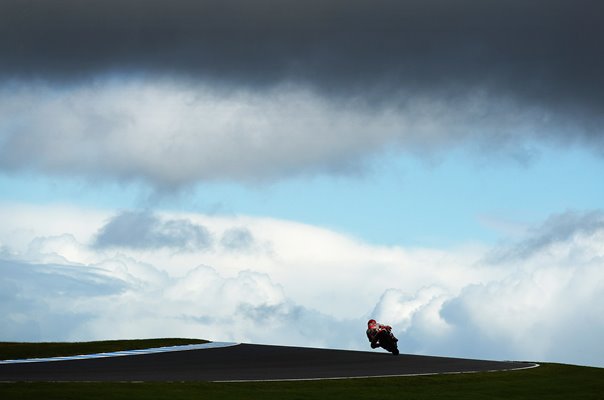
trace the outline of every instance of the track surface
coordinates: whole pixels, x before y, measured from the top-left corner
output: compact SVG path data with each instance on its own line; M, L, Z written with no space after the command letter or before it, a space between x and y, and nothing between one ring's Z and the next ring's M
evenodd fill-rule
M231 347L107 358L0 365L0 381L237 381L260 380L287 380L356 377L406 375L503 370L527 368L536 365L530 363L489 361L407 355L394 356L381 352L366 352L243 344Z

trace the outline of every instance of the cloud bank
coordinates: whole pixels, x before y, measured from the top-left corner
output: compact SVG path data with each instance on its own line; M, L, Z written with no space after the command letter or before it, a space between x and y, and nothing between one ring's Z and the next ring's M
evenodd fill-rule
M603 366L604 355L599 344L604 331L601 299L604 294L604 215L599 211L588 213L569 212L552 216L520 241L491 248L457 248L445 252L428 249L372 246L324 229L268 219L234 219L192 215L149 214L132 222L133 229L150 226L144 221L188 221L187 227L202 225L215 236L232 240L250 236L265 246L221 246L217 240L212 250L183 248L96 247L95 237L125 213L113 216L87 235L45 236L45 221L19 243L8 241L18 223L9 218L0 232L3 311L1 315L3 340L81 340L126 337L179 335L228 340L358 349L367 349L364 333L366 319L373 317L393 325L403 352L498 359L531 359ZM533 249L516 258L517 248ZM309 244L302 252L297 244L300 240ZM45 215L48 226L52 226L53 215ZM315 237L316 243L304 236Z
M22 2L7 0L0 5L0 172L32 171L44 175L145 182L156 188L178 188L208 180L254 182L307 174L356 174L365 170L372 158L388 152L429 155L453 147L467 147L480 153L505 154L526 160L528 149L535 145L578 145L604 155L603 117L604 93L601 16L604 9L598 1L507 1L503 2L420 0L404 1L277 1L88 1L85 6L76 0Z
M301 86L284 86L261 92L238 90L227 91L204 85L185 85L170 81L157 81L111 79L66 89L43 85L33 87L17 84L0 90L0 170L7 172L31 171L52 176L82 177L88 179L125 182L142 181L160 189L175 189L200 182L223 181L254 183L318 173L353 175L363 173L376 157L386 153L413 155L437 155L453 148L468 148L477 153L497 154L523 160L530 156L535 143L558 144L587 143L576 137L582 123L541 108L523 107L504 97L495 97L480 91L455 99L414 96L377 108L358 98L334 102ZM601 149L598 136L593 136L592 151Z
M298 81L326 91L377 90L378 98L392 88L404 87L439 90L443 88L488 85L515 93L521 98L534 98L550 103L580 102L602 106L602 80L598 72L602 69L604 58L599 50L603 32L600 19L603 9L599 1L585 0L571 3L561 0L488 2L468 0L452 3L440 0L391 1L337 0L326 3L316 0L301 3L294 0L249 2L241 0L221 1L208 0L146 1L88 1L85 6L75 0L56 1L51 4L42 0L30 1L26 8L17 0L7 0L0 7L2 34L0 49L4 61L0 72L4 77L39 78L66 81L113 71L132 71L176 75L220 82L229 85L263 86L288 81Z

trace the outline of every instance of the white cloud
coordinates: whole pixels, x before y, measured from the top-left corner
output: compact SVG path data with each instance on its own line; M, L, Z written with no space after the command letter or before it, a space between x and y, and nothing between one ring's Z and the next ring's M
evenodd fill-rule
M464 351L473 355L498 356L505 353L514 358L541 359L602 365L604 354L594 338L604 334L604 323L601 318L604 307L601 301L604 295L604 260L600 259L584 264L574 264L567 259L562 262L566 265L552 265L538 263L524 271L520 271L501 282L470 286L443 307L442 315L459 332L450 338L455 345L463 346ZM469 343L475 343L476 347L472 348Z
M82 322L97 317L89 304L102 304L105 300L127 289L127 284L96 268L89 266L85 267L51 264L38 264L14 260L0 259L1 276L0 281L0 324L3 328L1 334L3 340L26 341L71 339L80 327Z
M482 262L489 266L506 269L506 275L481 284L469 284L457 293L436 288L425 288L410 296L396 291L386 292L376 308L376 313L392 320L402 334L401 349L412 351L419 349L423 352L452 355L460 354L471 357L546 360L604 366L604 354L596 338L604 335L604 322L601 318L604 307L604 226L598 223L604 218L600 212L582 214L571 212L554 216L521 243L495 252L489 252ZM494 258L493 254L516 255ZM522 256L517 251L520 247Z
M67 217L68 211L39 213L39 225L26 244L6 240L29 212L24 206L11 208L5 204L3 214L7 218L0 230L2 252L2 326L10 326L1 339L49 340L155 336L194 336L212 339L365 349L364 322L370 315L394 326L404 352L499 359L532 359L604 365L604 356L599 345L604 329L600 316L604 311L604 230L602 213L567 213L553 217L518 243L496 249L473 247L442 250L373 246L326 229L290 222L263 218L206 216L192 214L156 213L159 221L187 221L187 226L204 226L215 238L228 237L231 232L245 232L253 237L255 246L242 248L215 244L211 251L171 248L95 248L94 237L112 216L73 210L87 229L74 229L81 233L56 235L57 218ZM530 255L525 251L533 243Z
M504 98L479 91L452 100L403 92L391 103L371 104L360 98L327 98L300 86L284 85L259 91L219 89L207 85L158 80L104 78L84 84L61 87L16 84L0 87L0 168L5 171L30 170L44 174L118 180L142 180L158 188L171 188L207 180L258 181L299 174L323 172L344 174L357 173L369 158L389 149L425 154L463 144L477 145L482 152L487 147L522 159L526 159L525 140L536 137L537 132L561 130L557 116L539 109L519 106Z
M430 324L432 328L438 328L439 333L448 327L439 314L440 308L447 297L447 292L437 287L428 287L421 289L412 296L408 295L396 289L388 289L382 296L372 314L376 318L382 321L386 321L390 324L396 325L400 332L405 332L418 321L413 320L418 316L425 318L430 318ZM436 303L436 307L430 306Z

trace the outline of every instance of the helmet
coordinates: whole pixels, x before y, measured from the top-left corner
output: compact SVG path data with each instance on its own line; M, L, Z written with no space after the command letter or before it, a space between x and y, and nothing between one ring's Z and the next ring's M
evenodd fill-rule
M375 325L377 324L376 320L372 319L370 319L367 324L369 325L367 326Z

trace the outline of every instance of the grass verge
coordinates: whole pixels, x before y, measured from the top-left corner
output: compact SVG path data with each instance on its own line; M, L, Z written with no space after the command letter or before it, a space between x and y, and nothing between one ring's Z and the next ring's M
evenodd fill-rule
M69 356L85 354L92 354L125 350L133 350L169 346L192 344L207 343L207 340L193 339L169 338L161 339L121 340L86 342L48 342L38 343L16 342L0 342L0 360L32 358L41 358L61 356Z
M211 399L218 398L222 400L237 399L381 399L507 399L604 399L604 369L547 363L538 368L518 371L415 377L313 381L307 382L222 383L194 382L133 383L0 383L0 398L4 400L15 399L101 399L105 400L118 399L138 400L143 399ZM175 340L191 341L184 339L162 339L168 342L151 341L151 347L175 344ZM95 352L104 351L90 344ZM131 343L126 343L130 349ZM37 358L43 355L35 354Z

